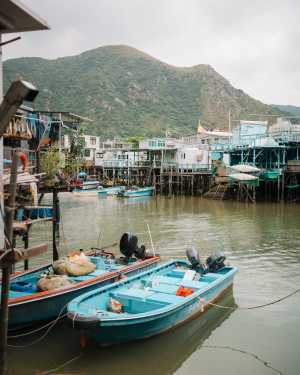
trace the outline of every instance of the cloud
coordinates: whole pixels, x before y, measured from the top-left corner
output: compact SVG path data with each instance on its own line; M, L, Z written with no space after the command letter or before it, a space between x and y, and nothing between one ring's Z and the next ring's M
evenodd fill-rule
M75 54L104 45L117 44L126 44L142 50L170 64L180 66L189 66L204 63L212 66L235 86L242 89L254 97L268 103L280 103L300 105L300 75L299 71L300 55L299 47L300 39L299 17L300 11L300 2L296 0L269 0L264 2L260 0L228 0L224 1L214 0L154 0L150 1L140 0L71 0L67 1L55 0L22 0L25 4L48 21L51 27L50 31L27 33L22 34L22 40L6 47L3 54L5 59L23 56L38 56L46 58L55 58Z

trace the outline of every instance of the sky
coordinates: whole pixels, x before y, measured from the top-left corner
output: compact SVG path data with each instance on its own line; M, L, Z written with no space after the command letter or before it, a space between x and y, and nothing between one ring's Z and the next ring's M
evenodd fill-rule
M3 47L3 59L32 56L54 59L53 58L79 54L84 51L106 45L124 44L141 50L164 62L177 66L191 66L201 64L209 64L219 73L229 80L233 86L266 103L300 105L300 0L137 0L23 0L21 1L49 23L51 31L31 32L21 34L22 40ZM5 35L4 40L11 36Z

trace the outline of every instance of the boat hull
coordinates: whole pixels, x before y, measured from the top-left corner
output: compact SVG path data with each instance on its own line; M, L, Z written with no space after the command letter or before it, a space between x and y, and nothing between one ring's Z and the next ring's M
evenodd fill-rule
M92 189L79 189L73 190L73 193L72 193L74 196L83 197L97 196L98 192L98 190L94 188Z
M152 196L154 193L154 188L150 187L151 188L143 188L135 190L131 190L123 191L119 192L118 195L120 197L128 198L133 197L150 196Z
M111 187L103 188L98 190L98 195L101 196L111 196L118 195L118 193L124 191L126 187L124 186L113 186Z
M136 322L135 324L123 326L106 326L103 324L86 332L88 337L101 346L106 346L124 343L130 341L136 341L146 339L169 331L189 322L194 319L201 317L211 306L207 304L203 307L198 300L177 311L162 317L156 317L156 319L142 322ZM232 290L233 282L227 288L221 291L211 302L216 302Z
M36 324L41 321L45 321L56 318L60 313L62 314L66 308L68 302L84 293L88 292L100 287L111 284L119 280L120 275L132 276L155 267L160 259L157 256L143 261L134 263L133 265L120 270L109 272L91 280L80 282L73 287L64 289L36 293L31 296L20 297L16 298L10 298L9 303L9 330L16 330Z

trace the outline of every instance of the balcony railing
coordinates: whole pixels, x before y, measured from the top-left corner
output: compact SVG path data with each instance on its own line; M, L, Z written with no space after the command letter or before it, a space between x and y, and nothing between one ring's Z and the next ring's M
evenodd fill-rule
M199 171L210 171L210 164L184 163L179 163L175 161L166 161L162 162L158 160L159 161L144 161L122 160L103 160L102 163L95 164L104 168L140 168L147 167L167 169L182 170L187 170L196 172Z

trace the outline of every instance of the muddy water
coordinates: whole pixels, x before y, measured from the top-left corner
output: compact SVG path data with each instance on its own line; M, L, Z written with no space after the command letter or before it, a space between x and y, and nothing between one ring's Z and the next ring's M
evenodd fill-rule
M183 257L187 246L195 245L203 256L208 256L211 252L221 249L225 251L228 261L239 268L232 295L228 295L221 303L231 306L238 305L235 310L225 310L211 309L205 316L169 333L141 342L101 349L90 344L78 359L56 372L62 374L152 374L213 374L232 375L273 374L300 375L300 293L280 303L258 310L242 310L237 307L257 305L276 299L300 287L300 205L261 204L247 205L231 202L219 202L187 197L169 199L164 197L121 200L112 198L102 199L95 197L76 198L69 194L61 195L62 219L60 242L61 254L71 249L105 245L117 242L124 231L137 233L141 243L152 249L145 224L150 225L155 251L165 259ZM9 349L10 366L16 374L33 374L37 370L46 370L54 368L80 354L78 333L62 322L52 330L47 337L35 345L24 349ZM51 234L49 223L33 227L31 243L50 240ZM42 264L51 257L49 253L43 258L35 259L33 265ZM33 338L12 343L18 345L29 343Z

